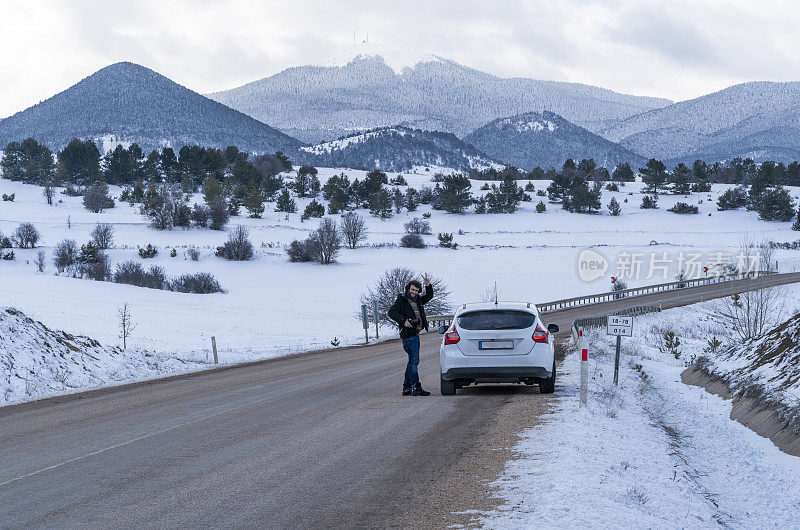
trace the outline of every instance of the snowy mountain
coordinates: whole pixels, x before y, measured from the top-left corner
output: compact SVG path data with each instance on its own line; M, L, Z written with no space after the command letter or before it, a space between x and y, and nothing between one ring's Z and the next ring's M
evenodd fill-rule
M384 45L364 44L355 46L316 65L292 67L272 76L229 90L208 95L213 99L281 129L291 135L308 142L329 140L355 131L395 125L447 131L462 136L496 118L547 108L591 130L602 128L609 122L670 104L670 100L627 95L588 85L519 78L502 78L472 69L441 57Z
M647 157L651 156L671 161L692 161L699 158L709 161L728 160L734 157L751 157L759 161L770 159L788 161L800 159L800 82L779 83L775 82L751 82L733 86L701 97L635 115L599 131L601 135Z
M566 159L593 158L597 163L612 170L622 161L637 164L645 162L642 157L575 124L571 123L555 113L545 111L541 113L532 112L495 120L472 132L464 140L496 159L504 163L528 170L538 166L546 169L552 167L559 168Z
M371 169L376 168L386 171L405 171L417 166L430 165L456 169L500 167L497 163L474 147L460 140L454 134L432 131L427 131L398 126L381 128L353 134L331 141L300 148L296 156L300 162L319 166L334 167L345 166Z
M0 121L0 146L10 141L33 137L53 148L61 148L74 138L98 140L98 147L134 141L147 150L165 145L177 148L187 144L197 144L223 148L229 145L237 145L242 150L254 152L272 152L299 147L300 142L269 126L188 89L149 69L129 62L120 62L102 69L62 92L40 103Z

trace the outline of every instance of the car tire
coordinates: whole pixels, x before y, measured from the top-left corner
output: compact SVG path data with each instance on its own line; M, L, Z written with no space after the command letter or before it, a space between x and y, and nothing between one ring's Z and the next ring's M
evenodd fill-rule
M540 393L545 394L549 394L554 393L555 389L556 371L555 362L554 360L551 377L544 379L539 382Z
M453 381L446 381L442 377L440 387L441 395L456 395L456 383Z

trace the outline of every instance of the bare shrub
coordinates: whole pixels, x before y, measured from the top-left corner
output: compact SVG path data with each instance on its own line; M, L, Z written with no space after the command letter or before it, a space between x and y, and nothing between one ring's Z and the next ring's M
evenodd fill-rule
M209 227L213 230L223 230L230 218L230 213L226 202L224 198L220 196L216 196L208 203L209 211Z
M56 245L53 251L53 262L56 268L60 273L76 263L78 252L76 241L69 239L65 239Z
M359 243L366 240L368 231L366 227L366 223L363 218L354 212L349 212L343 216L340 222L341 231L348 248L355 249Z
M248 231L244 226L239 225L230 231L228 241L223 245L217 248L216 255L224 258L228 260L241 261L245 261L251 259L254 254L253 246L248 237Z
M428 235L432 233L431 230L430 223L429 222L418 217L415 217L410 221L404 224L404 228L407 234L424 234Z
M178 277L169 282L169 290L184 293L202 294L221 293L226 292L212 274L208 273L196 273L194 274L185 274Z
M773 286L763 287L718 300L712 311L725 325L731 335L737 337L743 342L762 336L765 331L778 324L786 307L787 298L785 286ZM770 271L774 269L774 247L767 244L756 245L752 240L744 240L740 247L740 254L746 256L755 256L757 260L757 269L761 271ZM734 273L741 274L748 271L736 269ZM753 282L763 282L763 278L755 278Z
M35 262L38 272L44 272L46 263L46 254L43 250L37 251L37 256Z
M636 487L629 487L627 490L627 495L633 500L642 506L648 502L649 498L645 491L641 490Z
M333 220L327 218L320 221L319 227L313 235L319 247L319 263L326 264L334 263L341 246L341 237L339 233L337 225Z
M201 227L208 227L211 216L211 210L208 205L195 204L192 210L191 215L191 221L195 223L196 226Z
M127 339L131 334L135 328L135 324L133 324L131 317L130 309L128 303L123 303L123 305L118 308L118 318L120 329L120 336L123 340L123 351L127 346Z
M290 243L286 250L290 262L306 262L317 261L319 253L318 243L314 238L310 238L304 241L295 240Z
M398 295L404 293L405 286L409 281L420 278L420 274L409 268L400 267L387 270L360 298L361 303L372 307L373 300L378 300L379 320L380 324L393 327L397 324L388 318L387 312L396 299ZM450 293L446 285L440 277L429 276L434 290L434 298L424 306L427 315L446 314L452 312L452 306L449 300ZM359 310L357 318L362 318Z
M113 208L115 204L114 200L108 195L109 191L107 184L100 182L92 185L86 188L83 199L83 203L84 207L94 213L102 212L105 209Z
M497 286L495 281L492 285L488 285L481 291L479 300L483 302L494 302L500 298L500 292L497 287Z
M90 234L93 242L99 248L104 250L112 247L114 242L114 229L112 225L108 223L97 223Z
M19 225L15 231L13 237L19 248L34 248L41 237L38 231L32 223L26 222Z
M200 256L200 251L195 248L191 248L187 250L187 253L192 261L198 261Z
M420 235L416 234L406 234L400 238L400 246L407 248L415 248L420 249L427 247L423 239Z
M118 283L125 284L156 289L164 289L166 285L166 277L163 268L154 265L150 267L148 271L145 271L141 264L133 260L130 260L125 262L118 264L113 276L113 282Z

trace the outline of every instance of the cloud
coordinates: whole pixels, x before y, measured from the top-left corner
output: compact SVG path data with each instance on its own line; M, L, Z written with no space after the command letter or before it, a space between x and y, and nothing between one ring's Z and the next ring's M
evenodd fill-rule
M315 63L352 43L354 31L359 37L438 54L471 67L503 77L528 77L592 84L627 93L685 99L749 80L788 80L800 70L800 56L794 24L800 9L787 0L771 0L755 3L744 0L555 0L499 1L411 0L399 3L341 0L336 2L273 0L268 2L236 1L117 1L111 10L106 2L87 0L78 3L43 0L36 2L5 2L0 23L0 116L10 115L62 90L100 68L120 60L131 60L153 69L198 92L205 93L231 88L278 72L290 66Z

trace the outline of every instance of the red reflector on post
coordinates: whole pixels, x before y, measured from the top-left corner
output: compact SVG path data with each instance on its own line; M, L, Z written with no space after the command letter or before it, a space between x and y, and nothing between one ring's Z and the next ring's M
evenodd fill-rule
M581 361L588 361L588 349L584 348L581 351L582 357Z

